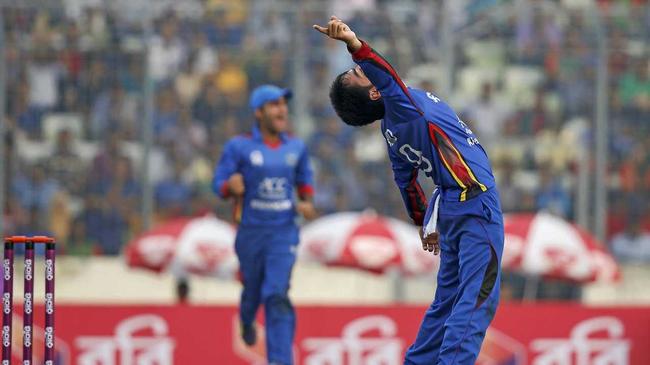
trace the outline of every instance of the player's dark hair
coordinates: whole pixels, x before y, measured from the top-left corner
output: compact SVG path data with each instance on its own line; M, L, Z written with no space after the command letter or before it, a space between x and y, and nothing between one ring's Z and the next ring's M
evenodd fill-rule
M346 124L353 126L361 126L369 124L384 117L385 111L383 102L380 98L376 100L372 100L369 95L369 91L373 86L364 87L346 84L344 77L347 72L344 72L337 76L331 86L329 96L336 113Z

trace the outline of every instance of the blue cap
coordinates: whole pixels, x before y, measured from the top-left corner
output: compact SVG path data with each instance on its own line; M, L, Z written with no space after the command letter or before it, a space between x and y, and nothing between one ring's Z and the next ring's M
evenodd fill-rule
M284 97L287 99L291 98L293 92L289 89L283 89L273 85L262 85L253 90L251 94L249 103L251 108L255 110L261 107L268 102L279 100L280 98Z

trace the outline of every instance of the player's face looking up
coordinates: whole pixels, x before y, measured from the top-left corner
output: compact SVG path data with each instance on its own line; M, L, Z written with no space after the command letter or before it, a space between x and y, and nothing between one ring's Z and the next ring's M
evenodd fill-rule
M344 76L344 80L348 85L353 86L358 86L368 88L369 96L371 100L378 100L381 96L380 92L376 88L366 76L361 67L357 65L353 68L347 71L346 75Z
M260 128L274 134L285 132L288 128L288 106L285 98L283 97L274 101L269 101L255 111L255 115L260 124Z
M363 87L367 87L372 85L369 79L365 75L362 70L360 66L355 66L355 67L347 71L345 76L346 82L350 85L355 85Z
M362 126L383 118L384 114L384 105L379 92L365 75L361 67L357 66L337 76L330 89L330 100L336 112L345 123L354 126Z

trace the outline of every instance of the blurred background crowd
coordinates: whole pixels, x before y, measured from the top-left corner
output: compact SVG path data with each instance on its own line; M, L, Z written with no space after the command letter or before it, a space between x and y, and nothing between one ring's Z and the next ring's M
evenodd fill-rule
M498 1L458 1L444 7L438 0L340 0L325 4L319 1L211 0L143 1L58 0L45 2L1 3L5 93L3 111L3 233L41 233L54 235L62 244L61 252L73 255L119 255L123 244L146 227L172 217L198 215L213 211L226 220L230 215L229 202L218 202L210 188L212 171L226 139L250 129L254 119L247 103L250 90L261 84L270 83L294 88L296 95L290 106L295 133L308 142L316 172L315 202L321 213L373 209L380 213L406 219L402 201L394 184L379 126L355 129L342 125L328 103L329 82L352 64L345 48L313 32L310 27L337 13L391 62L411 86L429 89L451 104L476 133L491 157L505 212L532 212L544 210L593 228L592 206L595 168L594 158L598 60L606 56L607 202L605 241L620 261L650 263L650 7L646 1ZM603 18L594 16L594 7Z

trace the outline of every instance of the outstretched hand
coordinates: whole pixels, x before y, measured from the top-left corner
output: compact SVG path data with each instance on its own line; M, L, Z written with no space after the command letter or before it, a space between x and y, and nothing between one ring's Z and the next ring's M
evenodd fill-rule
M361 46L361 42L347 24L346 24L336 16L331 16L328 22L326 27L314 24L313 28L323 34L333 39L339 40L345 42L348 47L353 51L358 50Z

